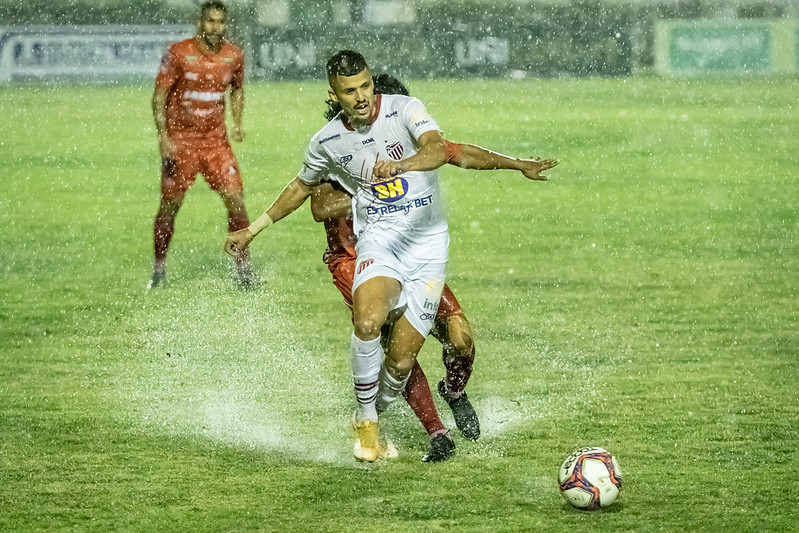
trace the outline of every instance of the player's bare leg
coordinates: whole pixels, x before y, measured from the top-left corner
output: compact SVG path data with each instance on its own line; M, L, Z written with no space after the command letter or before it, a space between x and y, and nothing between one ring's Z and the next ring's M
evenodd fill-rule
M378 399L378 410L383 409L395 399L401 392L407 388L413 368L418 365L416 358L424 343L425 339L410 323L404 315L397 320L392 329L385 361L380 373L380 385ZM422 459L426 462L437 462L447 460L454 454L455 445L442 423L441 430L433 432L430 436L430 447L427 454ZM429 387L419 368L420 372L429 393ZM413 385L420 386L418 381Z
M161 198L159 209L154 222L154 249L155 259L152 277L146 288L151 289L162 285L165 279L166 273L166 267L165 265L167 253L174 231L175 223L175 219L184 198L182 194L173 198Z
M403 314L393 325L388 343L385 361L380 376L380 391L378 397L378 410L384 409L399 396L404 389L412 368L416 362L416 358L424 343L425 339L411 324Z
M475 356L475 348L473 340L473 334L470 324L463 315L452 315L436 324L435 335L443 344L442 357L446 370L446 377L439 382L438 391L441 396L448 404L452 410L456 424L466 438L473 440L479 439L480 433L479 419L465 391L465 387L471 375Z
M426 375L417 360L412 368L402 395L417 418L422 424L432 441L440 435L447 434L448 430L441 420L435 405ZM381 330L381 343L385 352L393 324L404 312L400 309L394 309L390 314L388 319ZM381 458L387 453L381 440Z
M235 193L219 192L227 210L228 226L228 232L231 233L249 226L249 221L243 199L242 193ZM238 276L239 286L243 289L256 289L259 283L256 275L251 266L249 258L249 249L245 248L235 258L235 262Z
M377 397L381 364L384 356L380 336L381 329L392 309L396 306L401 290L401 284L395 279L379 276L363 282L353 293L353 320L354 330L351 341L351 358L354 388L358 405L355 416L354 423L357 435L354 450L355 458L362 461L374 461L379 455L378 432L378 416L375 403Z

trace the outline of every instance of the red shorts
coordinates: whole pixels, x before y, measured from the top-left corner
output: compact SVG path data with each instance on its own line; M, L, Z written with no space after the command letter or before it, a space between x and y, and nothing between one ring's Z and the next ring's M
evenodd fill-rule
M168 200L180 198L194 183L197 174L202 174L212 190L230 195L241 195L243 191L243 186L239 167L229 142L225 141L211 145L177 144L175 152L171 158L162 158L161 187L162 197Z
M332 275L334 284L339 290L342 295L347 306L352 308L352 289L357 259L355 255L346 255L340 254L336 256L328 259L328 267ZM458 315L464 317L464 313L459 303L449 287L445 283L436 317L436 322L449 317Z

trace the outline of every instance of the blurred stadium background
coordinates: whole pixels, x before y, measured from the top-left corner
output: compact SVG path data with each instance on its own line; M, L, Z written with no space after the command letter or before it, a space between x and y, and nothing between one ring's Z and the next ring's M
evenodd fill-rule
M660 0L620 0L606 1L562 0L228 0L233 22L231 37L246 48L250 77L264 80L317 78L325 59L337 49L348 47L365 50L376 70L389 70L404 78L469 77L622 76L655 72L664 75L693 75L698 74L795 75L799 70L799 3L789 0ZM0 82L67 79L86 81L124 80L133 77L151 78L167 43L191 34L199 0L73 0L54 2L47 0L0 0Z

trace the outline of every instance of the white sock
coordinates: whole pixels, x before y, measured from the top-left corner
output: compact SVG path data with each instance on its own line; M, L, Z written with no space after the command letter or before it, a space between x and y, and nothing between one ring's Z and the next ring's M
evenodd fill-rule
M378 421L378 416L375 405L378 389L380 368L383 357L383 351L379 337L372 340L366 341L359 338L353 333L351 340L351 360L353 380L356 398L358 405L356 413L356 424L367 420Z
M395 379L386 369L385 364L380 368L379 381L379 389L376 404L377 413L382 412L403 392L410 376L410 371L404 379L400 380Z

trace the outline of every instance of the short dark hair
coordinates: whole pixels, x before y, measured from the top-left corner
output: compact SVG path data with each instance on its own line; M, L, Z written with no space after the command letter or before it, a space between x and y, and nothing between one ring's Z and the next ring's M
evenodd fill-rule
M326 67L329 83L337 76L353 76L359 73L365 69L370 70L364 56L357 52L352 50L342 50L331 56L327 63Z
M398 94L406 96L410 96L409 91L400 80L388 74L383 73L373 77L374 87L375 94ZM341 107L339 103L329 99L326 101L327 109L324 114L326 120L330 121L341 111Z
M200 17L202 17L207 11L212 10L219 10L227 14L227 7L222 1L218 0L209 0L202 3L200 7Z

